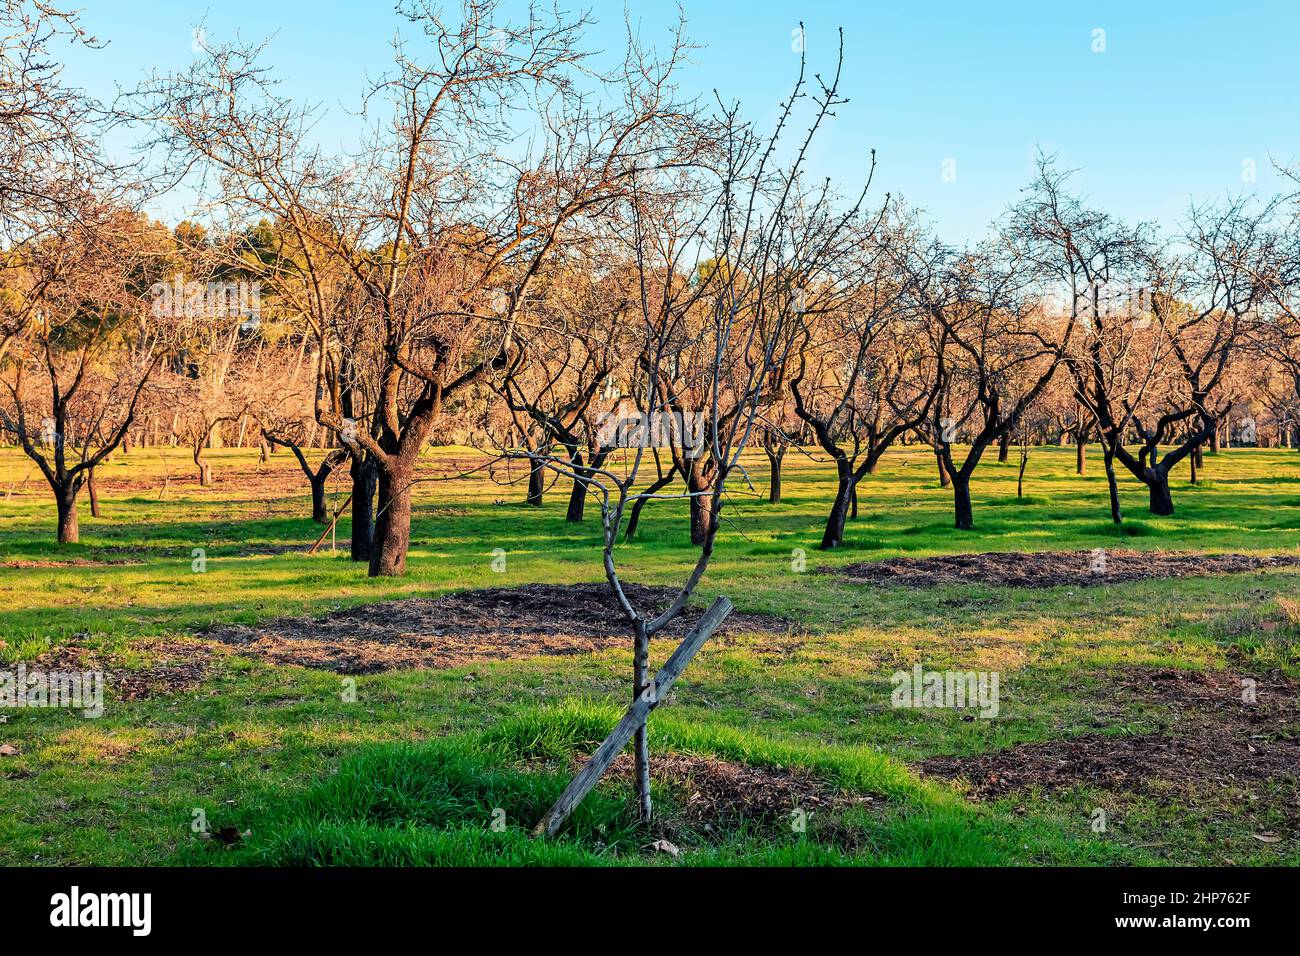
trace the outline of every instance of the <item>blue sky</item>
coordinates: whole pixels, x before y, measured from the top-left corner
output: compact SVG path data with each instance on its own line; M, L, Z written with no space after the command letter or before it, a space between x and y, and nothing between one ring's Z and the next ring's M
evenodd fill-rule
M1245 190L1269 194L1281 187L1271 161L1300 162L1300 84L1296 72L1300 4L1292 2L994 3L979 5L941 0L913 3L684 0L691 38L701 46L681 81L684 91L738 99L754 120L769 122L796 72L793 33L804 16L809 60L817 69L832 67L838 26L846 32L845 92L850 98L815 155L814 171L837 179L847 191L861 181L871 147L878 152L877 190L897 193L925 210L942 235L954 243L978 239L1029 179L1035 148L1059 153L1064 164L1079 169L1075 185L1097 204L1127 218L1174 225L1191 202ZM201 23L211 39L272 37L268 60L284 78L284 93L318 103L330 113L319 129L324 142L349 142L365 77L382 73L391 61L390 40L400 24L387 1L226 0L211 4L184 0L84 0L83 22L107 47L68 51L68 79L107 99L118 84L132 87L148 69L179 69L192 57L193 29ZM623 2L592 0L591 48L615 51L622 45ZM634 4L632 16L645 38L665 37L677 13L673 4L657 1ZM176 196L154 210L171 221L181 217L183 200ZM1242 179L1253 161L1255 182Z

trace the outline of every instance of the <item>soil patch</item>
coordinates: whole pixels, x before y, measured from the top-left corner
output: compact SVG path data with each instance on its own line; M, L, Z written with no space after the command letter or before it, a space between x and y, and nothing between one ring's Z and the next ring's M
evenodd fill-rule
M93 649L71 645L64 645L38 656L36 665L47 671L102 671L107 688L116 700L130 701L183 692L194 688L203 681L216 654L222 653L215 648L195 642L161 641L141 649L150 661L145 667L126 668L116 663L113 658Z
M1054 792L1081 784L1110 790L1179 795L1194 803L1198 797L1249 794L1266 786L1279 787L1285 796L1283 810L1292 821L1300 820L1300 682L1279 677L1253 678L1255 703L1243 702L1243 677L1232 673L1127 669L1106 690L1111 700L1124 699L1150 707L1161 728L1158 732L1129 736L1090 734L1065 740L1026 744L988 754L932 757L918 765L925 775L968 781L972 799L990 799L1033 788Z
M44 569L78 567L131 566L139 566L146 563L142 561L125 559L107 559L95 560L83 558L72 558L63 560L25 559L19 559L0 562L0 567L18 569Z
M838 789L805 769L755 766L713 758L677 754L651 755L651 780L674 790L681 810L672 817L675 825L708 830L713 827L732 827L742 823L764 826L777 825L789 827L793 810L802 810L809 814L854 805L883 804L884 797L849 793ZM623 753L616 758L602 779L619 781L630 786L633 778L634 760L631 753ZM575 773L585 758L576 756L571 767Z
M856 563L837 570L855 582L925 588L953 584L977 584L1037 588L1067 585L1092 586L1142 580L1257 571L1300 566L1300 555L1266 556L1231 554L1100 549L1096 550L963 554L918 558L904 557Z
M237 647L238 652L279 662L359 675L398 668L448 668L471 663L540 656L583 654L630 645L630 633L605 583L563 586L537 585L456 592L436 600L412 599L362 605L319 618L285 618L253 626L225 625L207 631L203 636ZM790 626L782 619L733 611L720 633L785 632ZM665 608L677 592L668 588L624 585L635 606ZM668 629L670 635L682 635L702 615L703 609L689 608Z

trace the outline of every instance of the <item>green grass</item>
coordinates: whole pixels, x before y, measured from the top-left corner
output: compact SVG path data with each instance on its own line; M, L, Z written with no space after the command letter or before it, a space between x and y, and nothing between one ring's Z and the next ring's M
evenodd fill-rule
M1280 553L1300 547L1300 453L1284 450L1232 450L1207 458L1201 486L1175 476L1175 517L1150 517L1141 486L1123 484L1124 526L1110 524L1100 461L1076 477L1073 449L1035 449L1021 500L1015 496L1016 467L987 463L975 473L975 530L957 533L927 451L895 448L861 488L860 513L841 552L816 551L831 493L830 470L801 456L787 455L783 504L766 503L763 455L747 463L760 495L734 494L699 604L725 592L741 609L788 616L801 630L779 647L765 634L709 643L650 722L653 749L804 768L851 792L878 795L873 805L813 815L806 832L738 825L733 832L674 834L684 853L676 861L644 850L656 834L633 825L625 786L604 783L558 839L538 842L525 833L566 781L571 760L609 730L627 693L629 651L499 662L441 671L399 671L357 678L357 702L344 703L337 674L229 657L194 691L128 703L111 699L98 721L55 710L5 710L0 739L22 752L0 760L0 863L570 864L641 863L1103 864L1300 862L1295 834L1268 845L1250 835L1272 826L1276 795L1206 807L1078 790L975 805L952 787L919 778L910 766L927 755L976 752L1090 732L1145 732L1154 726L1142 702L1111 699L1105 673L1119 665L1300 671L1296 572L1027 591L970 584L917 591L855 587L817 569L899 555L1115 547ZM418 485L407 577L372 581L342 553L292 554L315 538L303 480L285 454L259 474L252 451L213 451L216 487L198 489L183 451L137 450L101 469L103 519L82 502L82 543L55 546L52 503L30 463L13 449L0 449L0 562L117 561L96 566L0 567L0 667L70 641L94 647L120 670L146 665L155 639L188 637L216 622L248 622L471 587L601 580L597 516L576 527L563 521L567 489L554 487L540 510L520 504L525 489L479 479ZM1001 671L1002 701L998 719L970 721L952 711L891 709L889 675L920 661L928 668ZM627 580L678 583L695 559L680 501L647 507L640 537L618 555ZM201 838L190 825L200 810L212 827L252 832L234 848ZM1089 811L1117 801L1110 833L1091 833ZM430 452L426 471L446 470L463 449ZM656 793L663 820L672 821L680 794ZM493 549L506 551L506 572L492 572ZM193 549L204 549L206 571L192 571ZM505 830L490 826L496 809L504 810Z

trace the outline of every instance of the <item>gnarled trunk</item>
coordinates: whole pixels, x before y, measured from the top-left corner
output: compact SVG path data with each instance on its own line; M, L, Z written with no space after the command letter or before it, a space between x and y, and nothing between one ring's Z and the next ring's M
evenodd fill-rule
M572 486L569 500L566 510L566 522L579 523L583 521L585 514L585 505L587 497L587 487L581 479L575 478Z
M633 506L625 532L624 541L630 541L636 535L642 510L650 499L649 497L638 497ZM647 496L656 494L671 483L676 473L675 465L666 472L663 472L657 480L642 494Z
M1158 469L1148 469L1148 477L1147 482L1150 494L1150 513L1159 516L1170 516L1174 514L1174 508L1169 485L1168 474Z
M843 545L845 526L851 505L853 483L851 469L846 461L838 461L837 466L837 488L831 511L827 520L822 541L819 546L820 550L834 550Z
M703 463L697 459L690 463L687 478L688 490L692 493L689 498L690 505L691 543L699 547L706 541L710 522L709 509L709 498L705 493L711 488L711 478L705 475Z
M63 544L74 544L79 542L79 530L76 500L78 489L76 482L69 482L55 489L58 525L58 543Z
M377 501L377 511L371 548L369 576L401 576L404 572L410 537L412 468L399 457L379 469Z
M590 479L594 477L597 470L603 467L611 450L606 448L597 451L592 457L589 465L582 466L581 455L573 455L577 476L574 481L566 514L566 521L572 523L580 523L584 520L586 502L589 488L587 481L579 479Z
M209 487L212 483L212 476L211 465L204 456L206 439L199 439L195 444L192 450L192 458L198 470L198 479L201 487Z

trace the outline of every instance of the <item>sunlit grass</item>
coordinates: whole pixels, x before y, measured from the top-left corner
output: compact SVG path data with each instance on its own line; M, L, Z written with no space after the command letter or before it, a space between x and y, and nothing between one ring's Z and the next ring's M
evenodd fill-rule
M1115 547L1278 553L1300 546L1300 453L1284 450L1231 450L1207 459L1200 487L1174 477L1175 517L1147 515L1145 490L1130 481L1123 485L1124 526L1110 524L1100 461L1076 477L1073 449L1035 449L1021 500L1015 496L1016 467L987 462L975 475L975 531L958 533L928 451L896 448L861 488L859 516L838 553L816 551L831 493L828 468L794 452L787 456L784 502L767 504L763 455L747 462L756 493L737 485L699 603L725 592L742 610L784 615L799 626L789 639L741 635L706 646L652 722L653 746L762 764L803 765L849 790L882 794L883 809L827 832L739 834L690 848L681 862L1084 863L1143 862L1298 862L1294 841L1268 846L1250 838L1250 819L1230 806L1214 818L1174 805L1135 804L1125 827L1099 840L1086 825L1087 794L974 806L949 788L917 779L908 764L937 753L966 753L1094 731L1108 667L1276 668L1300 676L1295 604L1300 575L1284 572L1031 591L974 584L917 591L865 588L817 570L859 561L942 553ZM21 755L0 758L0 863L342 862L599 863L646 859L619 785L604 787L581 826L551 845L526 838L530 817L563 783L570 759L606 731L627 695L628 651L504 662L436 672L395 672L358 678L356 703L343 703L338 675L229 657L194 691L127 704L111 699L99 721L55 711L6 711L0 733ZM339 553L301 554L321 531L310 519L305 483L285 454L259 476L253 451L213 451L216 487L198 489L184 450L134 450L101 470L104 518L93 519L83 498L80 545L55 545L53 504L27 460L10 448L0 460L0 662L27 660L67 641L96 648L124 668L146 664L153 639L190 637L212 623L327 612L362 602L437 595L459 588L601 580L595 506L579 527L562 520L568 490L556 485L540 510L522 505L524 489L479 479L418 485L407 578L373 580L346 558L347 518L338 527ZM995 721L965 721L951 711L898 711L889 706L890 674L919 662L927 667L1002 671L1002 710ZM693 560L682 502L648 507L638 540L619 549L619 564L629 581L679 583ZM246 845L228 850L198 837L190 827L197 809L214 825L253 831ZM429 453L426 473L447 472L462 449ZM508 831L493 832L482 812L507 802ZM389 804L358 802L355 787L387 788ZM59 567L1 566L78 560L99 563ZM491 570L494 548L507 552L506 573ZM1142 733L1145 717L1136 709L1122 718ZM204 573L192 570L196 547L205 553Z

